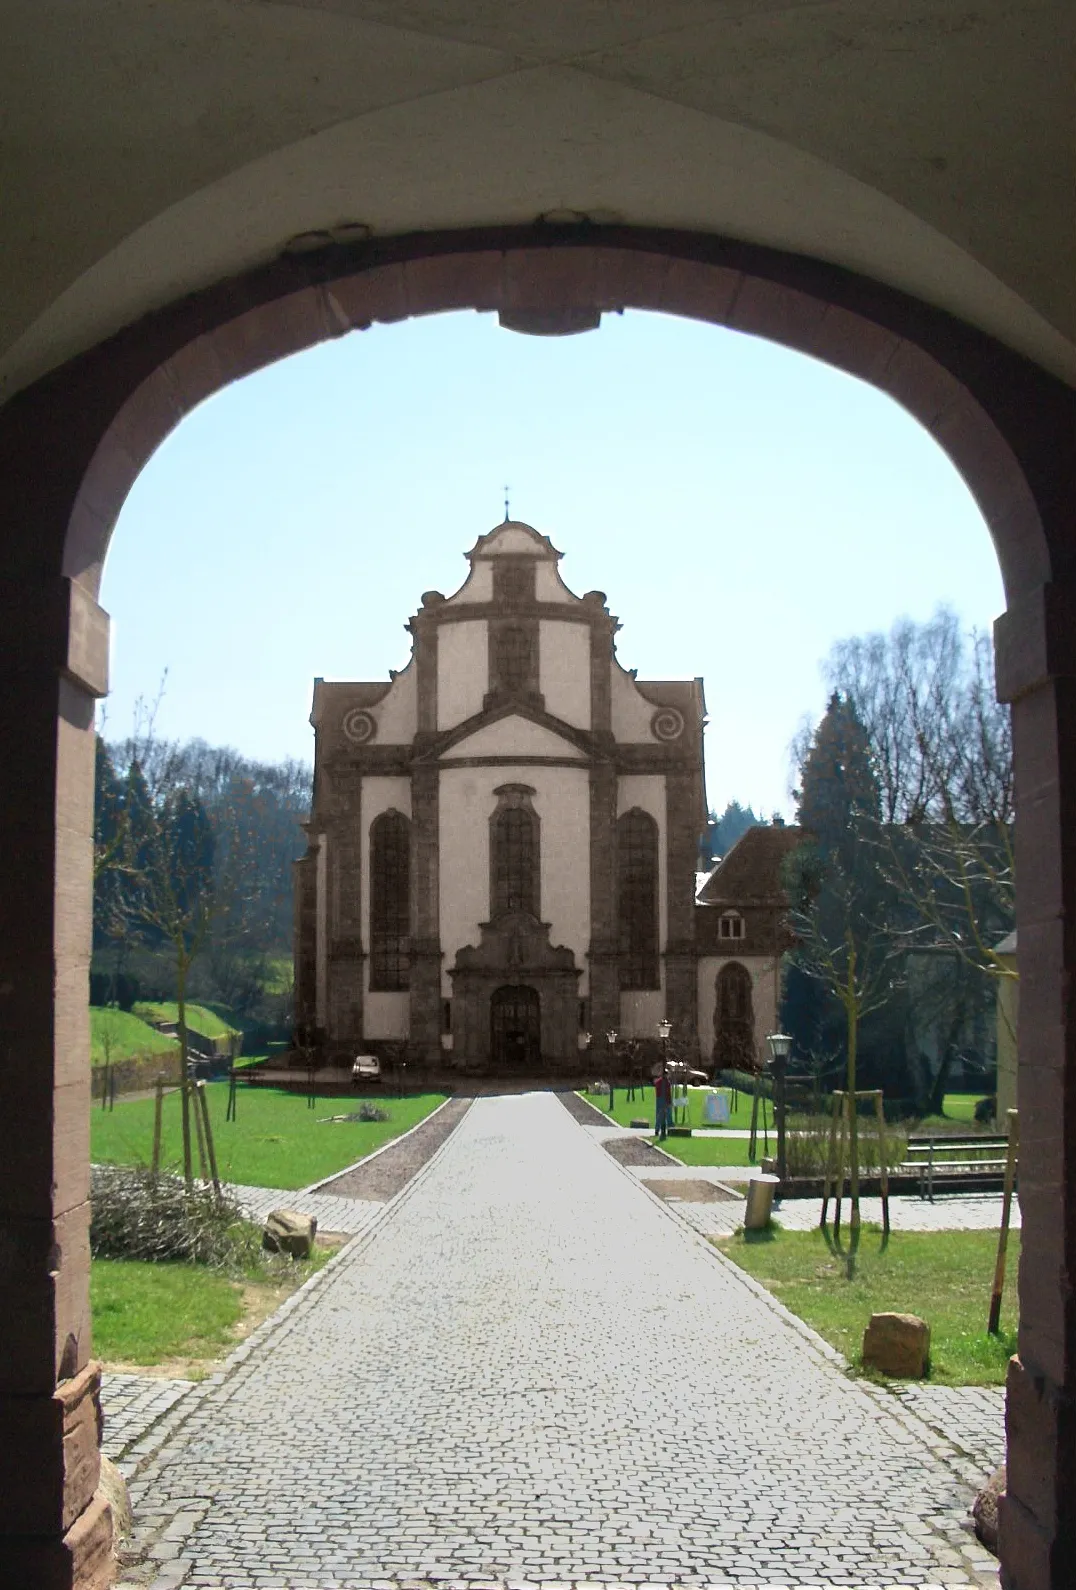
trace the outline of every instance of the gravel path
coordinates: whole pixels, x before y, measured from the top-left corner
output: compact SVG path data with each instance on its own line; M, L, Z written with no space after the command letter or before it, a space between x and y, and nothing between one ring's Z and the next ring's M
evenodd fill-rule
M316 1192L338 1198L383 1202L395 1196L443 1144L459 1124L473 1103L472 1098L453 1098L449 1100L416 1128L368 1160L319 1185Z
M994 1566L964 1527L977 1468L897 1398L847 1378L830 1352L636 1184L549 1095L479 1099L428 1170L199 1395L183 1401L184 1418L131 1486L136 1506L157 1524L158 1585L311 1590L428 1581L664 1584L717 1587L995 1584Z

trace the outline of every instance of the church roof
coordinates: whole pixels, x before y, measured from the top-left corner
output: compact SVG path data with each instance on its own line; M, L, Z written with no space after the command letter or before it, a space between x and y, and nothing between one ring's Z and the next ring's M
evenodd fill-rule
M729 907L751 902L772 902L784 900L779 873L783 860L803 841L803 831L796 825L757 825L746 830L714 869L696 897L699 905Z
M506 519L477 541L467 556L468 560L509 554L533 556L550 560L559 560L563 555L554 547L550 539L525 522Z

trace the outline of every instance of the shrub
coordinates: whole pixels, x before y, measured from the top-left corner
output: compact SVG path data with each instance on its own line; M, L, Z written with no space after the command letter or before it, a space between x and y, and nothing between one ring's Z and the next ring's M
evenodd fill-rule
M190 1192L180 1177L152 1174L147 1168L102 1166L93 1168L91 1189L92 1209L90 1240L94 1257L191 1262L234 1273L245 1273L258 1260L260 1229L242 1219L240 1209L233 1199L196 1185Z
M786 1133L786 1157L789 1174L794 1177L821 1178L826 1171L829 1151L830 1117L821 1115L797 1119L797 1125ZM860 1170L864 1175L877 1174L880 1168L877 1122L871 1118L860 1118L858 1131ZM892 1172L903 1162L906 1153L907 1139L905 1132L886 1131L884 1138L886 1167ZM843 1157L845 1165L836 1167L848 1171L847 1137L845 1138Z
M372 1102L363 1102L353 1118L361 1122L384 1122L390 1120L390 1113L380 1105Z

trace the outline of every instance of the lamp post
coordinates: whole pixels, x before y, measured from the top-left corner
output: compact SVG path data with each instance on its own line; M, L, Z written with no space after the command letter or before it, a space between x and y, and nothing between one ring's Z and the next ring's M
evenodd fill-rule
M606 1036L609 1052L609 1111L612 1115L614 1104L614 1080L615 1046L618 1035L616 1028L612 1028L606 1031Z
M767 1036L767 1042L771 1051L774 1081L774 1099L777 1142L777 1172L782 1186L787 1179L786 1134L786 1080L788 1060L793 1046L793 1039L790 1035L778 1032Z
M662 1075L659 1080L662 1086L662 1105L658 1106L658 1082L655 1082L655 1121L657 1136L662 1139L666 1136L672 1121L672 1086L667 1071L667 1062L668 1040L671 1032L672 1022L665 1016L656 1024L662 1047Z

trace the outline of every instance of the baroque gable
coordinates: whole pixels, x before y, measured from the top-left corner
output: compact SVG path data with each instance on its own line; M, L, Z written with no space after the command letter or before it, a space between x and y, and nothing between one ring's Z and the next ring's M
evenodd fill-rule
M574 740L546 725L517 713L512 713L484 723L454 741L440 754L443 761L490 757L554 757L558 759L586 760L586 754Z

